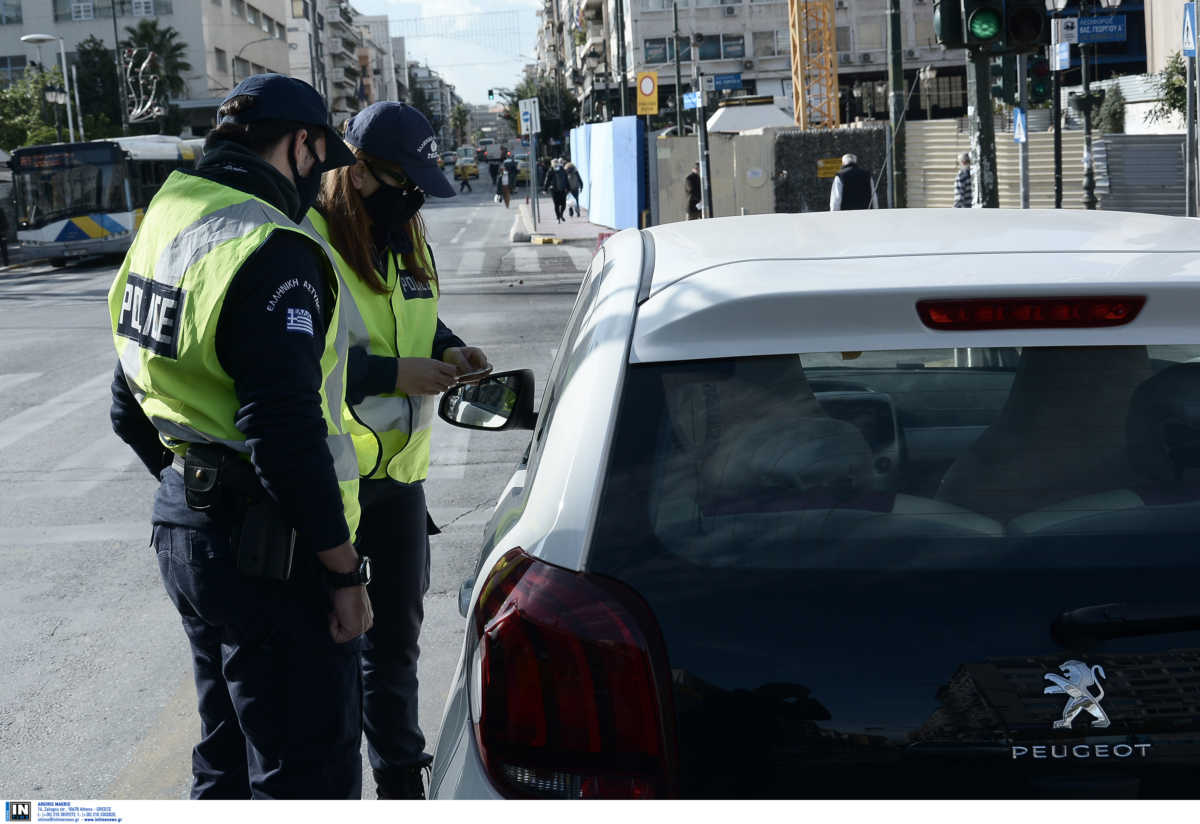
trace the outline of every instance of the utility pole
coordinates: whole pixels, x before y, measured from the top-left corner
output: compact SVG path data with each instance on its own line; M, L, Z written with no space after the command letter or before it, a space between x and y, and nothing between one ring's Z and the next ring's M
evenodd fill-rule
M968 91L970 107L974 109L974 119L975 129L972 136L972 155L977 158L978 168L975 177L976 203L983 208L999 208L997 179L994 122L990 89L990 57L981 51L971 51L968 67Z
M1020 175L1020 193L1021 209L1030 209L1029 174L1028 137L1028 128L1026 124L1026 134L1025 139L1018 143ZM1027 116L1029 104L1027 81L1027 55L1019 53L1016 57L1017 63L1017 79L1019 108Z
M1062 209L1062 134L1063 123L1061 101L1061 71L1056 69L1052 73L1052 115L1054 126L1054 209Z
M1093 210L1097 209L1098 201L1095 195L1095 185L1092 128L1092 119L1093 99L1091 94L1088 67L1088 56L1089 46L1081 43L1080 48L1081 60L1082 94L1080 101L1080 106L1084 120L1084 158L1085 166L1083 186L1083 202L1086 209Z
M620 114L624 117L627 113L627 104L625 36L624 9L624 0L616 0L617 46L618 68L620 75L619 89L620 93Z
M903 60L900 0L889 0L889 27L888 32L889 66L888 75L890 91L889 101L890 123L889 147L890 165L888 184L888 206L895 208L903 208L906 202L903 166L904 141L903 128L903 118L905 106L905 82L903 70Z
M678 10L676 0L672 0L673 22L673 43L675 74L675 86L676 136L683 136L682 94L681 89L682 84L681 75L681 58L679 52L679 31Z
M699 152L702 218L713 218L713 212L709 158L708 132L705 113L706 93L703 86L703 78L697 60L699 43L693 35L692 45L693 65L693 87L697 96L698 105L696 109Z
M1186 201L1185 213L1187 217L1196 217L1194 190L1197 184L1194 160L1196 129L1196 98L1194 86L1196 73L1195 68L1195 58L1185 57L1187 90L1186 99L1185 189Z
M111 2L111 9L114 38L114 57L117 79L117 87L120 112L120 120L123 134L129 134L128 111L124 88L125 82L119 39L117 19L117 2Z

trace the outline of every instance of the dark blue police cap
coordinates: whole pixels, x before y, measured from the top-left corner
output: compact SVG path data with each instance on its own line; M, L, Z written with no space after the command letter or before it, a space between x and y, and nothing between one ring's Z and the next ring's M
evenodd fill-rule
M246 95L256 98L256 103L252 108L236 114L223 116L220 121L244 124L265 120L295 121L299 123L323 128L326 139L326 157L323 169L330 169L354 164L356 158L329 123L329 113L324 101L314 88L302 80L274 73L252 75L239 83L222 101L222 105L236 97Z
M438 166L438 146L435 133L425 116L418 110L406 104L392 101L382 101L371 104L348 120L345 138L347 143L381 160L399 168L426 193L438 197L454 197L454 190Z

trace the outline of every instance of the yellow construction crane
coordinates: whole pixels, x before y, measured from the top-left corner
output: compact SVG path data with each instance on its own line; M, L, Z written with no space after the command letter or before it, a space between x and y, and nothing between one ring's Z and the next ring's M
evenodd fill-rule
M840 114L837 66L835 9L834 0L788 0L791 62L795 122L802 128L830 128L840 125Z

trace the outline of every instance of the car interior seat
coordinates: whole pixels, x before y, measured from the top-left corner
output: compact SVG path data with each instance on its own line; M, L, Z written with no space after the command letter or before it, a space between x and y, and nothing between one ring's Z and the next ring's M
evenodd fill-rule
M1188 545L1183 550L1190 558L1193 553L1190 537L1200 531L1200 364L1184 363L1168 367L1143 383L1135 392L1128 408L1126 445L1133 474L1130 485L1063 501L1014 518L1008 525L1010 535L1080 537L1088 539L1089 557L1095 562L1102 545L1093 539L1103 536L1162 536L1168 533L1189 533ZM1131 548L1140 553L1167 549L1161 540L1136 545L1124 540L1111 547L1127 561Z
M683 533L667 526L690 524L688 555L709 555L708 560L735 559L752 546L756 562L790 565L800 561L841 566L849 560L838 547L851 535L861 547L882 537L926 532L998 536L1003 532L999 524L953 505L915 497L876 492L872 486L874 456L861 431L854 424L831 417L819 406L798 357L736 361L722 381L707 374L676 372L665 377L665 393L674 441L681 447L667 463L660 487L665 491L655 521L681 537Z
M1135 388L1150 376L1152 370L1146 347L1041 347L1023 349L1009 395L996 421L948 469L941 482L936 498L1003 521L1059 501L1126 486L1133 478L1126 445L1126 417Z

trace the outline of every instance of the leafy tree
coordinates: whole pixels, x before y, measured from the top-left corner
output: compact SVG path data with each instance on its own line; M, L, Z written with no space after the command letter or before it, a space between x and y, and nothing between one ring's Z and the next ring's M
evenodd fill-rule
M0 91L0 145L9 151L24 146L56 142L58 138L54 125L54 117L43 97L45 86L62 86L62 72L57 66L47 72L27 70L7 88ZM60 115L65 137L66 131L64 110Z
M1149 113L1148 119L1152 122L1156 122L1170 117L1174 112L1182 116L1186 114L1187 102L1186 67L1181 53L1176 51L1169 57L1164 70L1157 75L1157 86L1159 94L1159 100Z
M92 35L78 45L76 52L81 117L87 138L94 139L121 135L120 101L117 89L116 70L113 52L104 45L104 41Z
M503 101L504 107L501 117L507 120L514 134L521 134L518 100L537 97L539 101L542 136L554 136L566 142L568 131L579 124L579 105L574 96L565 88L560 91L552 78L530 78L526 77L515 89L498 89L499 94ZM562 111L558 110L561 102Z
M192 70L192 65L186 60L187 44L178 41L179 32L170 26L160 28L157 19L141 19L135 27L126 27L127 38L121 41L121 48L145 49L154 53L155 57L149 70L159 76L160 89L164 92L164 98L177 98L185 94L187 87L184 75Z
M466 134L470 116L470 109L464 104L460 103L456 105L451 113L450 120L451 127L454 131L455 139L457 145L463 145L466 141Z
M410 73L409 77L410 99L409 104L423 113L430 123L435 133L441 133L442 118L434 115L431 109L430 102L424 88L416 83L416 78Z
M1124 134L1125 116L1125 100L1119 86L1113 85L1107 89L1104 101L1099 110L1096 125L1098 132L1106 134Z

